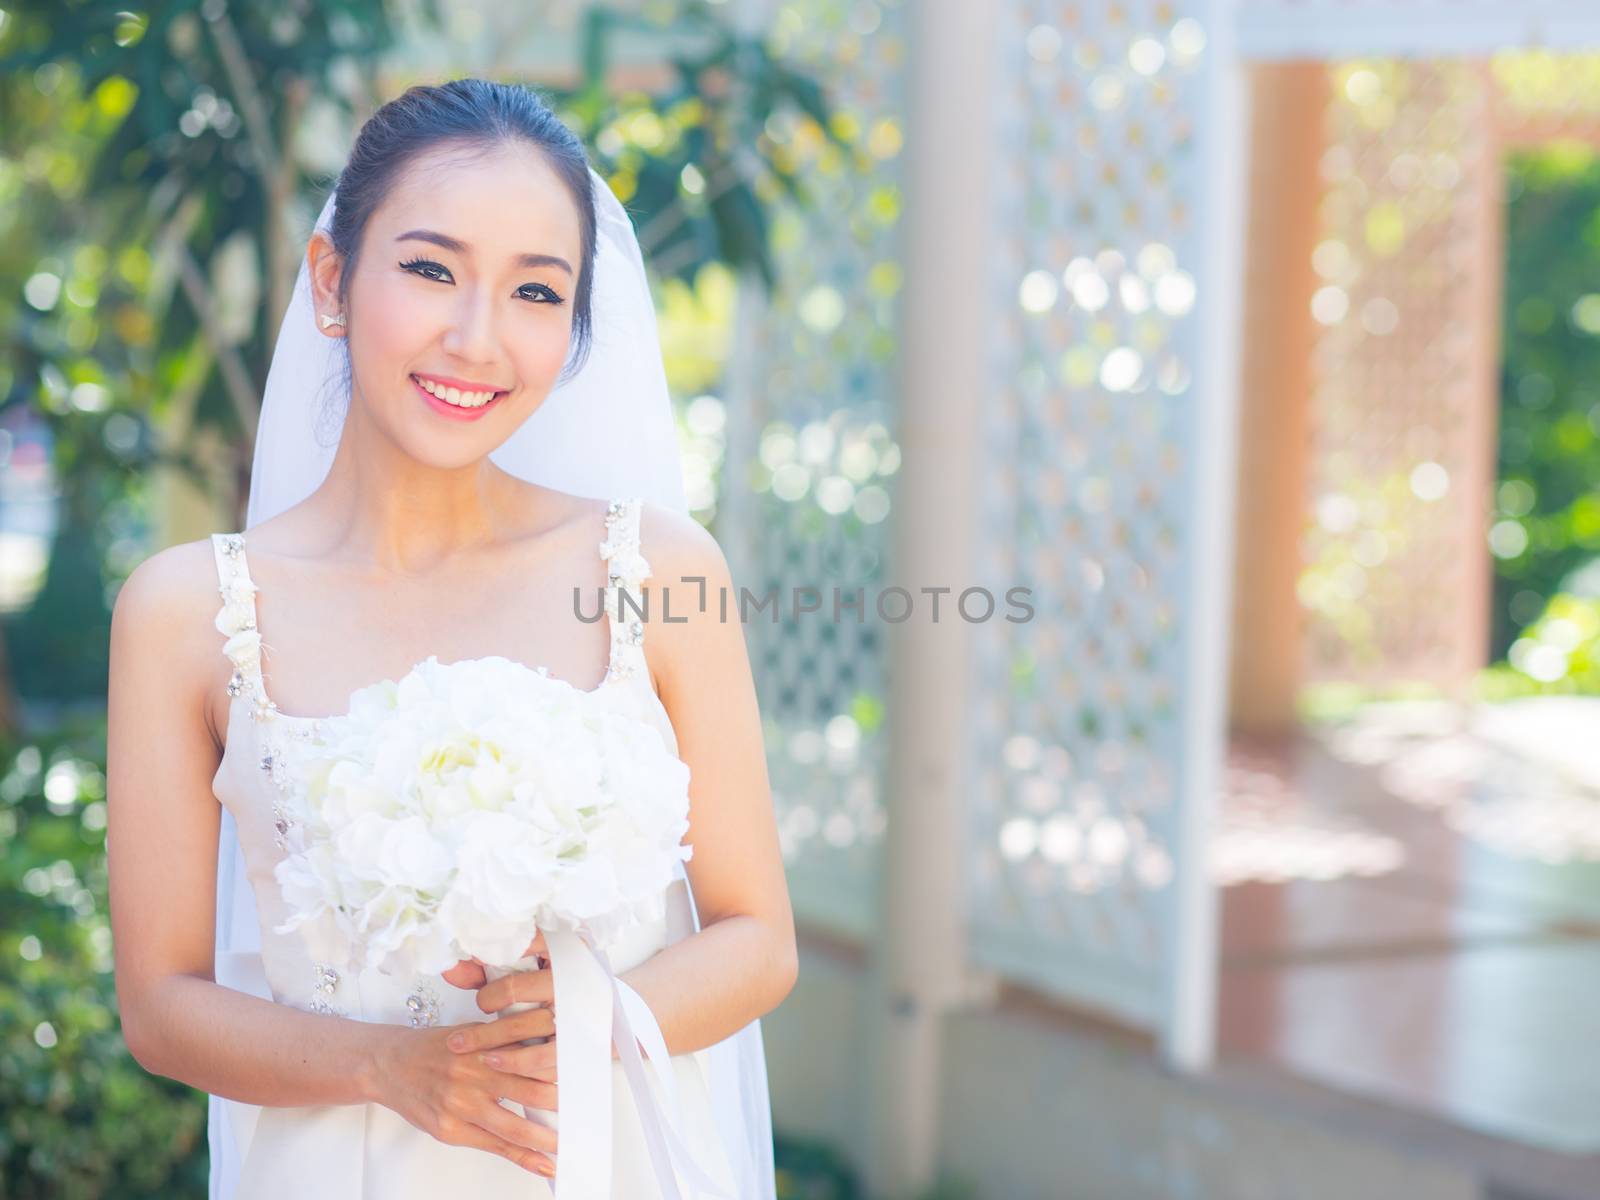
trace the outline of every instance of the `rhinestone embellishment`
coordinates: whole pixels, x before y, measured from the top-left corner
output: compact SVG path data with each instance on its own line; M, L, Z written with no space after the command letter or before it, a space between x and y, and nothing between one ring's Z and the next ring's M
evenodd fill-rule
M295 741L315 739L320 733L320 722L287 726L272 719L278 715L278 705L267 695L260 667L260 640L255 613L255 584L248 576L243 533L219 534L219 592L225 601L216 621L218 630L230 636L224 651L235 667L225 688L231 698L243 697L249 704L249 715L259 726L260 757L257 764L276 789L271 815L275 846L287 852L294 823L285 799L293 784L288 769L287 747Z
M411 1026L420 1028L435 1026L439 1020L439 1000L428 979L419 976L415 989L406 998L405 1002L410 1014L409 1021Z
M606 680L633 677L642 664L643 620L626 618L628 607L640 612L639 588L650 572L649 565L639 551L638 529L641 501L636 498L611 501L606 514L607 538L600 545L600 553L609 563L604 602L611 630L611 651ZM625 590L628 603L624 604Z
M321 1013L344 1016L344 1011L331 1002L339 983L339 972L330 964L318 962L314 963L315 979L313 995L310 1001L310 1010Z

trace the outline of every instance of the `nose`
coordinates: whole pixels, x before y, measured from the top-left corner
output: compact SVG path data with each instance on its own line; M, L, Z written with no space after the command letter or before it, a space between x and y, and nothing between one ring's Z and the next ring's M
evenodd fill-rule
M481 365L490 363L495 359L496 334L493 298L485 288L461 287L459 301L452 321L444 336L445 349L464 362Z

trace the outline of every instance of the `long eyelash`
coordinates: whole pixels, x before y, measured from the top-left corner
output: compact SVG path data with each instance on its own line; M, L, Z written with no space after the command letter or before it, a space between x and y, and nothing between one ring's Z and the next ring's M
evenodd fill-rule
M524 288L535 288L542 292L549 297L548 303L556 304L558 305L564 303L564 298L546 285L538 284L528 284L518 288L519 292Z
M399 264L402 269L411 270L424 266L437 268L441 271L448 273L448 270L438 263L431 260L420 258L416 258L408 261L404 261ZM424 276L426 278L432 277Z
M448 274L448 269L435 261L422 258L417 258L399 263L402 269L411 270L420 275L419 267L432 267ZM564 298L546 285L538 284L527 284L518 289L519 293L525 288L536 288L548 297L548 303L561 304L565 302ZM421 277L442 281L431 276L424 275Z

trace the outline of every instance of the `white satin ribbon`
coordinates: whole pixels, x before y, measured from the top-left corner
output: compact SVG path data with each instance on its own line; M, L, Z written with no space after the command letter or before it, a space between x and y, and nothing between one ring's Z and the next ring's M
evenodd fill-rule
M683 1200L678 1171L689 1181L690 1195L698 1200L737 1200L695 1158L682 1136L683 1121L676 1080L659 1025L640 995L614 975L607 955L586 927L577 931L545 931L555 998L559 1106L556 1112L518 1104L528 1119L560 1131L554 1200L611 1200L613 1137L611 1048L614 1044L634 1099L662 1200ZM651 1090L639 1049L642 1042L666 1098L666 1113ZM514 968L486 967L489 979L535 965L529 958ZM500 1017L538 1006L526 1001L505 1006Z

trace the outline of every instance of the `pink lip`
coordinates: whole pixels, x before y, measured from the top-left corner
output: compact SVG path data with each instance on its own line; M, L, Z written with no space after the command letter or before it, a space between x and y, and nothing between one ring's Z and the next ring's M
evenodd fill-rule
M452 387L465 392L496 392L504 390L485 383L464 380L454 377L439 376L426 373L413 373L417 378L424 379L444 387Z
M447 418L460 421L472 421L480 418L496 405L505 393L499 391L488 403L476 408L465 408L449 404L423 389L417 381L417 377L412 377L411 381L419 396L435 411ZM464 386L460 383L429 375L421 377L444 386L454 386L461 390L478 391L495 390L480 386Z

